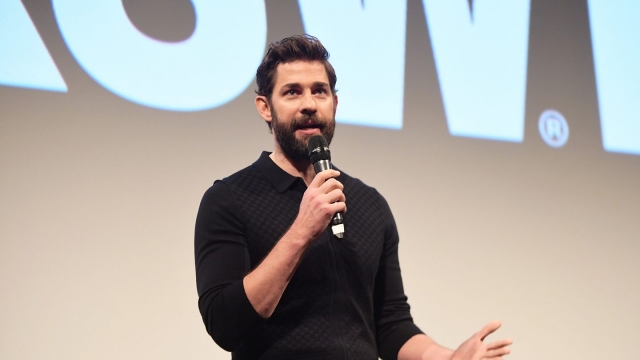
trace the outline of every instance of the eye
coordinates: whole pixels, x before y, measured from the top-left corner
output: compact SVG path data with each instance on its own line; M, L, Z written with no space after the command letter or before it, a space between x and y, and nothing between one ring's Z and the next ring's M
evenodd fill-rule
M298 92L294 89L290 89L285 92L285 95L292 96L297 94Z

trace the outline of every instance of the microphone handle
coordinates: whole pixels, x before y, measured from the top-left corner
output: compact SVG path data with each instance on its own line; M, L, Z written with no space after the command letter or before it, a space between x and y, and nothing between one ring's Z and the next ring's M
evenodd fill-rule
M321 172L322 171L328 170L331 169L331 164L329 160L320 160L315 163L314 164L314 169L316 173L316 174Z
M338 212L334 214L334 215L331 221L331 225L332 231L335 236L341 239L344 237L344 230L343 217L342 213ZM322 171L327 170L332 168L329 160L320 160L313 164L316 174Z

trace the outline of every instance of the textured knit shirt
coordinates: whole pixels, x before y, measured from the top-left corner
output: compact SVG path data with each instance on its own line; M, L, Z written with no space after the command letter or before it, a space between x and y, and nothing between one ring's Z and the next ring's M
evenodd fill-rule
M344 239L333 236L329 228L309 246L270 319L263 319L250 304L243 286L243 278L260 263L289 228L296 217L306 186L302 178L291 176L272 161L265 151L254 164L214 184L204 195L198 212L195 231L195 257L199 308L207 330L217 344L233 354L232 359L378 359L396 359L399 349L411 337L422 332L414 325L403 288L398 259L398 235L394 219L384 198L374 189L342 172L338 180L343 184L348 210L344 215Z

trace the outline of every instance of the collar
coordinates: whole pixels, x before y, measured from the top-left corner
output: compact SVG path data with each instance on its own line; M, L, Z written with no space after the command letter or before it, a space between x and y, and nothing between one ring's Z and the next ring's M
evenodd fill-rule
M292 176L277 165L270 157L270 152L263 151L261 155L257 161L252 164L274 187L279 193L282 193L292 186L298 179L302 180L301 178Z

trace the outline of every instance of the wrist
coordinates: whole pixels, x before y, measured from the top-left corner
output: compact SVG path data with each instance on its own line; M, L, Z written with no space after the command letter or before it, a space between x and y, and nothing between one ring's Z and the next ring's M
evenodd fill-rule
M314 237L304 225L299 223L297 219L296 219L289 229L282 238L286 237L288 242L296 246L302 247L304 249L309 246L314 239Z
M422 356L422 360L454 360L453 355L454 351L439 345L433 341L427 348L424 352Z

